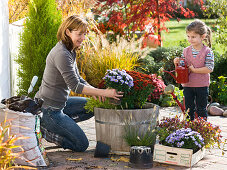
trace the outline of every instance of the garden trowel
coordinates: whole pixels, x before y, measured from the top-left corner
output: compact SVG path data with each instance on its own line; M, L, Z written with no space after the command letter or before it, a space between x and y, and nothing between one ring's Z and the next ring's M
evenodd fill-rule
M30 86L27 92L27 96L32 92L35 85L38 79L38 77L37 76L33 76L32 80L30 84Z

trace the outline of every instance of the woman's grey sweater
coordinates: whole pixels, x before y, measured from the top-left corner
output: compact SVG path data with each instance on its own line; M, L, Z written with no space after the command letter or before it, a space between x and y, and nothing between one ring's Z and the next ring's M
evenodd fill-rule
M53 107L51 108L61 109L64 107L68 97L70 88L72 91L80 94L82 92L84 85L88 84L79 74L79 73L76 62L76 56L75 52L70 52L62 42L58 42L55 47L52 48L46 59L46 64L41 85L38 92L37 92L35 98L40 98L44 99L43 108Z

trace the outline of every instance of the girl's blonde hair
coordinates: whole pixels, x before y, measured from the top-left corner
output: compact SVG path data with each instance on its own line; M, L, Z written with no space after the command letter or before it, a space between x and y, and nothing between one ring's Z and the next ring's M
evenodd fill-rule
M211 39L212 33L210 28L202 21L198 19L197 19L194 21L186 27L186 32L188 32L192 31L202 36L202 35L206 34L206 38L204 39L208 46L211 48L211 41L212 41Z
M65 19L60 26L57 33L57 39L58 41L62 41L66 46L67 49L71 51L72 49L73 51L73 43L70 37L66 34L66 30L68 29L69 31L76 30L80 30L80 31L85 33L87 30L87 28L88 24L86 20L77 15L72 15Z

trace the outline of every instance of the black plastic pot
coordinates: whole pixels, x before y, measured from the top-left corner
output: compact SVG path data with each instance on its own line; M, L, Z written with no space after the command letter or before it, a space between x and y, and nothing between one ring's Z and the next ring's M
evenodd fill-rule
M153 152L152 152L150 147L142 146L132 146L130 150L130 159L129 166L133 168L139 168L143 169L152 168L153 166Z
M94 155L94 157L108 157L109 151L110 153L110 146L99 141L97 141L96 147Z

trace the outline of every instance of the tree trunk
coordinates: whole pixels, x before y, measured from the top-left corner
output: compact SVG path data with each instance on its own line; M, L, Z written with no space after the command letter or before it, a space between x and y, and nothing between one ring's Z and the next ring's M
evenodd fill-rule
M159 0L156 0L156 8L158 23L157 28L158 26L158 40L159 44L157 45L161 46L161 34L160 25L160 21L159 8Z

